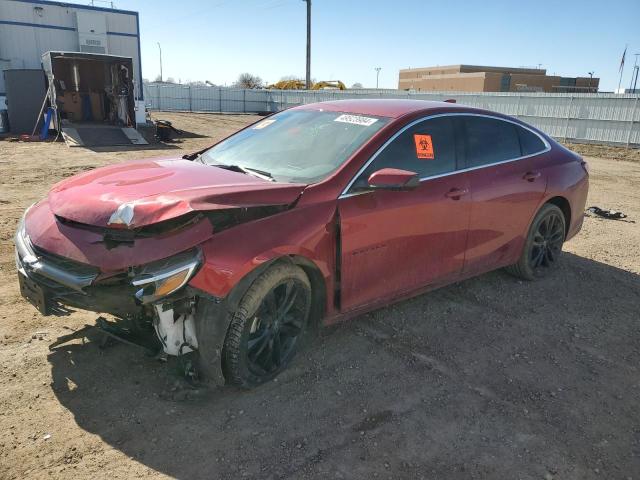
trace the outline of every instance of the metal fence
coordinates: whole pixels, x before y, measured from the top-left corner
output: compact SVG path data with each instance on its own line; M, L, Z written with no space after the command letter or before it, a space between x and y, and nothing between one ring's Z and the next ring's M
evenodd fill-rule
M292 106L322 101L352 98L406 98L426 100L455 99L458 103L499 112L516 117L539 128L555 138L572 141L640 146L640 95L590 94L499 93L480 93L448 92L422 93L393 90L371 90L365 89L341 91L335 90L310 91L286 90L255 90L218 87L203 87L176 85L159 85L149 84L144 86L144 97L148 110L208 112L249 113L276 112Z

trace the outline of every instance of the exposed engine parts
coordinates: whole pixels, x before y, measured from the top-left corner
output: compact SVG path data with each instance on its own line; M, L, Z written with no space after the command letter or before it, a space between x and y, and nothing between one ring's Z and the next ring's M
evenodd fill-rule
M154 305L150 315L131 316L110 321L103 316L97 317L95 325L87 325L69 334L60 337L48 347L52 351L73 340L89 337L93 331L104 335L99 346L104 347L110 339L132 346L143 348L148 355L164 359L168 355L178 358L181 372L188 381L195 382L198 378L195 357L198 346L196 335L195 316L195 299L186 299L171 303L163 303Z
M198 344L196 337L194 318L193 312L179 314L172 308L161 304L155 306L154 328L161 343L164 351L166 354L177 356L197 350Z

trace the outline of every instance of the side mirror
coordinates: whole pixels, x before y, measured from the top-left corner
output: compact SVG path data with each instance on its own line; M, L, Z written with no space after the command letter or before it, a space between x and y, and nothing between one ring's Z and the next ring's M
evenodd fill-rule
M400 169L390 168L383 168L372 173L368 179L368 186L373 189L402 190L410 190L419 186L420 180L417 173Z

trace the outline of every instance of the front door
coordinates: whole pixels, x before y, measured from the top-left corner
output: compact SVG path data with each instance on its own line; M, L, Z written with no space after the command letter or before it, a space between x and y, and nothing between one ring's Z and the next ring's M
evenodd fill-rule
M463 268L469 217L469 188L467 174L463 172L456 173L458 152L452 119L448 117L435 117L414 123L399 134L377 154L338 202L341 228L341 306L343 311L373 303L434 283L456 278ZM422 180L416 189L408 191L372 190L367 187L369 175L382 168L397 168L418 173Z

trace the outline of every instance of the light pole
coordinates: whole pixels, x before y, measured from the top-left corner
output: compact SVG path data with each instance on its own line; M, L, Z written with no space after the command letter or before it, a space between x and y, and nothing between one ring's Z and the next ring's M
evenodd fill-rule
M635 86L637 83L637 79L639 67L637 64L638 63L638 59L639 53L637 53L633 55L635 55L635 59L634 66L632 70L632 74L631 78L630 89L632 93L635 93Z
M162 62L162 53L161 46L159 42L157 42L157 43L159 50L160 68L160 82L163 82Z
M308 91L311 87L311 0L304 0L307 4L307 33L306 56L306 88Z
M590 77L588 87L588 92L591 93L591 90L592 80L594 72L592 71L588 73Z
M382 67L375 67L376 73L376 89L378 89L379 81L379 75L381 68Z

